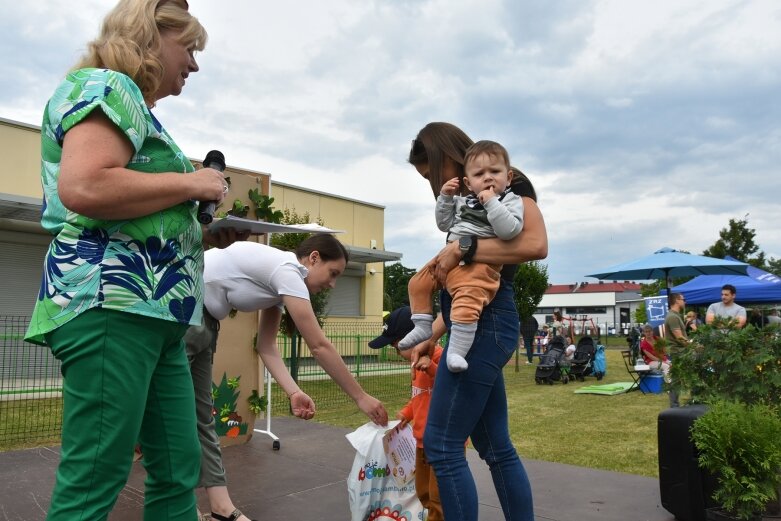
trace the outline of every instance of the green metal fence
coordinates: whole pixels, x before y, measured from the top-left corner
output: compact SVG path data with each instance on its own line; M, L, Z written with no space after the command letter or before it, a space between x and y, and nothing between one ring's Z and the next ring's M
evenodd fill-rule
M21 316L0 316L0 437L0 450L11 448L59 443L62 411L60 364L51 354L48 348L26 343L23 339L30 318ZM326 324L324 331L356 378L368 392L383 401L409 395L410 375L408 363L397 355L393 348L371 349L366 344L382 331L382 323L353 322L349 323ZM279 336L278 345L286 364L303 390L313 397L320 410L336 404L352 402L316 363L300 338L295 341L288 337ZM284 392L272 382L271 409L274 416L289 415L289 403ZM258 392L265 393L265 387Z
M377 336L382 330L382 323L355 322L347 323L326 324L324 332L341 356L355 377L368 392L381 400L409 395L410 375L409 363L400 357L392 346L374 350L368 347L368 342ZM294 340L288 337L278 337L278 346L288 368L302 389L313 398L320 410L332 405L350 403L350 399L317 364L311 356L305 343L298 337ZM270 398L272 415L289 414L289 404L286 396L279 386L273 384Z
M29 321L29 317L19 316L0 316L0 413L0 449L18 445L23 446L41 444L58 440L61 426L61 382L59 362L52 357L48 348L27 343L23 340Z

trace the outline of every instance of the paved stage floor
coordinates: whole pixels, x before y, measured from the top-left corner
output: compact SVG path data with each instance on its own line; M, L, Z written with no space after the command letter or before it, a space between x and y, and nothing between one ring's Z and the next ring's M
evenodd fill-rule
M345 479L352 465L355 452L344 436L349 430L291 418L273 418L272 430L280 439L281 449L274 452L270 436L256 433L249 443L224 449L224 457L232 496L237 506L250 516L263 521L283 521L317 519L323 521L348 521L350 516ZM533 487L536 519L540 521L673 521L674 517L661 507L657 479L532 460L523 460ZM45 519L59 454L57 446L0 453L0 520L36 521ZM109 520L115 521L142 520L144 469L137 462ZM473 450L468 450L468 458L478 484L481 521L501 521L503 517L487 467ZM199 504L205 511L207 504L199 493ZM258 422L259 429L266 427L264 422Z

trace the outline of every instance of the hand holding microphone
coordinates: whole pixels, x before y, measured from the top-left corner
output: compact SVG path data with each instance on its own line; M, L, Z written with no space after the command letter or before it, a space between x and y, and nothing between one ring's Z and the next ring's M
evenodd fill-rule
M219 151L213 150L208 152L203 162L203 166L206 168L211 168L223 173L226 166L224 155ZM216 206L216 201L201 201L199 204L197 218L200 223L206 225L210 224L213 220L214 213ZM226 183L224 186L224 193L227 193L228 188Z

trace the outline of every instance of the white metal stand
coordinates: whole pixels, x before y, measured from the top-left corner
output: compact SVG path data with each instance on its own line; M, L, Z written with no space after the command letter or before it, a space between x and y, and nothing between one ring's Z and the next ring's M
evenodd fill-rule
M264 378L266 385L266 395L267 399L266 414L266 426L265 430L259 429L254 429L254 432L267 435L272 438L273 442L272 446L274 450L280 450L280 443L279 439L271 430L271 412L272 408L271 397L271 375L265 367L264 369Z

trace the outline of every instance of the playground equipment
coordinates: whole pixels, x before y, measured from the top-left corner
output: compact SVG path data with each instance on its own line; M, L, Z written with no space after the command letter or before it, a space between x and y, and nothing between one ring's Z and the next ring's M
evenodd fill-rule
M563 321L569 324L564 334L574 340L576 336L588 336L595 337L598 341L600 338L600 331L593 318L590 317L586 314L579 314L581 315L569 316L562 316Z

